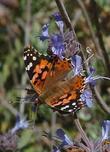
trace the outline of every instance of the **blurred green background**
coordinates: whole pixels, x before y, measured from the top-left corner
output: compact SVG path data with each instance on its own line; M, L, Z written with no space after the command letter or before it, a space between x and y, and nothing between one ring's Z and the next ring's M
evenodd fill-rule
M58 12L57 6L54 0L4 0L0 0L0 134L4 133L13 127L16 119L15 115L19 112L27 116L27 119L32 120L31 109L31 104L27 104L25 105L17 101L15 97L25 97L26 93L27 92L23 90L27 87L30 86L30 82L26 72L23 60L23 50L24 46L31 42L34 46L42 52L46 50L46 44L41 42L37 37L40 34L42 25L48 22L52 13ZM20 137L18 143L18 147L24 152L50 152L50 144L48 140L42 136L42 131L51 131L53 126L54 130L60 127L64 128L70 136L73 139L79 135L73 122L73 118L69 116L62 116L58 114L57 115L53 114L51 110L44 105L39 108L39 109L35 124L36 128L34 134L32 129L26 129L20 133ZM78 1L68 0L64 0L64 4L70 17L72 25L74 26L77 37L82 46L84 52L86 55L86 47L90 47L95 54L91 61L92 65L96 68L96 74L110 77L110 69L105 70L105 66L103 63L103 58L100 54L96 48L88 25L85 16L81 7L80 6ZM98 139L101 134L101 122L105 119L110 119L110 115L103 111L103 110L97 103L97 101L94 97L94 106L90 109L85 108L78 113L79 118L84 129L87 133L88 137L92 139ZM110 0L96 0L98 15L99 13L99 21L101 29L101 32L108 57L110 57ZM97 80L97 88L102 98L107 105L110 106L110 82L103 80ZM84 0L83 3L85 5L86 11L90 18L92 29L95 33L96 39L99 39L97 32L95 20L93 13L94 9L92 5L90 0ZM50 30L54 32L54 27Z

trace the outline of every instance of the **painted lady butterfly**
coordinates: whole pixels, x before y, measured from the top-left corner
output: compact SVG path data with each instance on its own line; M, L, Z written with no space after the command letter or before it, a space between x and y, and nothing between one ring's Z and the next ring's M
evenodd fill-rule
M85 106L84 102L80 101L80 96L82 92L83 89L85 89L85 77L81 75L79 75L72 77L71 78L70 73L72 70L72 66L69 60L65 58L64 59L60 59L57 55L51 54L46 55L40 54L37 50L30 46L29 46L24 49L24 56L25 68L28 74L32 85L34 89L38 95L38 99L40 103L45 103L49 105L52 108L62 113L69 113L73 112L73 113Z

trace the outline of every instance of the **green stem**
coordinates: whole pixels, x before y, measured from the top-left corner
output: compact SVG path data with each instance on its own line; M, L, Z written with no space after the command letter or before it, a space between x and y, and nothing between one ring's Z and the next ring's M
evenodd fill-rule
M75 116L74 122L77 128L80 133L82 138L85 142L87 145L88 148L89 146L89 149L92 149L92 147L88 138L80 123L80 122L76 115Z

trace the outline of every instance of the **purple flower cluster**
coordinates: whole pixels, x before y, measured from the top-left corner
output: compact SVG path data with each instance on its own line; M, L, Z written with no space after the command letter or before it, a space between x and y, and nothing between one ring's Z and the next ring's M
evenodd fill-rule
M45 24L42 28L41 35L39 36L41 41L43 41L48 40L49 44L48 45L48 50L52 52L52 54L57 55L62 61L64 58L68 58L71 62L72 67L72 77L78 76L79 75L83 75L85 78L85 87L82 91L81 89L80 101L82 101L87 107L91 107L93 102L92 92L89 86L90 85L94 87L96 84L96 80L101 78L102 79L109 79L110 81L110 78L99 76L95 76L96 69L95 71L94 67L89 67L89 70L88 74L85 74L84 65L85 63L80 55L78 54L80 49L80 45L77 41L73 32L68 30L69 31L65 31L64 27L64 23L60 14L57 12L52 15L59 30L56 34L56 32L52 33L49 32L49 24ZM87 61L91 58L89 57L86 61Z
M65 130L63 130L60 128L56 130L56 135L57 137L60 141L59 145L58 143L57 146L53 146L53 151L51 152L59 152L63 149L64 150L75 147L80 148L78 144L77 144L68 137L68 135L63 131Z
M53 16L55 20L55 22L59 30L59 33L54 33L50 34L49 31L49 24L44 25L40 36L40 40L43 41L48 40L49 44L49 47L48 47L52 52L52 53L56 55L61 59L65 58L69 58L71 62L72 68L73 66L72 76L84 75L85 77L85 88L82 92L80 96L80 100L85 103L87 107L91 107L92 105L92 99L93 101L92 93L91 89L87 86L90 85L94 87L96 84L96 80L101 78L104 79L110 79L105 77L99 76L94 76L96 71L94 68L95 67L89 67L89 72L87 76L84 72L83 65L84 64L81 56L79 55L78 55L80 47L80 44L76 41L75 37L72 32L73 31L68 31L64 32L64 23L60 14L59 13L55 13L51 16ZM58 146L54 146L52 152L60 152L62 148L63 149L73 148L75 146L79 148L83 148L79 146L81 145L76 145L65 133L62 129L57 129L56 134L58 140L59 138L60 142L61 143L56 145ZM105 120L103 123L102 128L102 134L100 139L97 143L94 143L94 151L96 151L100 150L101 144L106 140L110 142L110 122L109 120ZM83 144L82 142L81 144Z
M48 40L49 42L49 48L52 52L54 54L58 56L62 59L65 58L65 57L70 59L73 67L73 76L80 75L84 74L83 69L83 62L81 56L78 55L79 50L80 48L80 44L78 43L73 35L72 31L68 31L64 32L64 24L61 15L58 13L54 13L52 16L54 17L56 25L57 25L59 29L59 33L49 34L49 24L45 24L42 28L42 31L40 36L40 40L43 41ZM92 94L91 90L86 87L86 89L82 92L81 99L85 104L86 102L86 106L91 107L92 105ZM94 86L95 84L95 80L94 76L93 76L95 72L94 68L90 68L90 72L88 76L86 77L85 78L85 85L90 84Z
M0 135L0 152L1 150L4 151L16 151L18 144L19 137L18 135L18 131L21 130L28 128L30 125L30 124L26 119L26 117L22 118L18 115L16 117L16 122L13 128L8 131L7 133L1 134Z
M16 122L14 127L11 129L11 133L14 134L18 131L24 129L28 128L29 126L29 122L25 120L27 119L24 117L25 118L20 118L19 114L16 118Z
M54 13L52 16L54 17L56 25L58 26L59 32L59 33L50 34L49 31L49 24L45 24L42 28L41 35L39 37L41 41L49 40L49 50L50 48L52 52L57 55L61 58L68 54L70 57L71 53L72 55L77 53L79 51L80 45L75 39L75 37L73 35L72 31L68 31L64 32L64 23L63 23L61 15L58 13Z
M61 152L63 150L71 149L75 150L75 148L77 149L81 149L83 151L87 145L86 146L83 142L82 143L83 139L80 140L76 142L76 141L71 140L65 132L60 128L56 130L56 135L52 138L55 140L57 144L53 146L53 148L52 152ZM109 120L105 120L102 125L102 134L99 140L97 141L99 142L93 142L94 146L94 152L96 151L100 151L100 148L104 146L103 144L105 141L109 142L110 145L110 122ZM54 138L55 137L57 138Z

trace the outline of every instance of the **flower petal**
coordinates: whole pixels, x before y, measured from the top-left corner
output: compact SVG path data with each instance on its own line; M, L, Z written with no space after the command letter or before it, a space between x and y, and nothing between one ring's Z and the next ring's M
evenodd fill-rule
M96 70L94 67L90 67L89 70L91 75L95 74Z
M50 41L51 44L50 44L52 52L60 57L62 57L62 56L64 49L64 45L62 36L59 34L55 34L51 36L50 39L51 43Z
M21 129L24 129L29 127L29 122L25 120L27 119L25 117L21 119L19 118L18 120L18 117L15 125L11 130L11 132L12 134L16 132Z
M45 24L42 28L42 31L40 36L39 37L41 41L44 41L49 38L49 35L48 30L49 24Z
M92 92L90 90L86 89L87 90L84 90L80 97L81 97L81 101L84 101L88 107L92 107L93 103L93 101Z
M93 86L97 85L96 84L96 80L94 80L94 76L93 78L91 75L87 77L85 83L88 83L92 85Z
M104 122L103 120L102 127L102 140L108 139L110 136L110 120L105 120Z
M81 74L81 73L83 69L82 62L82 58L78 55L74 55L74 57L73 55L71 59L73 60L71 61L74 68L74 75L76 75Z
M57 12L53 14L53 16L55 19L56 23L59 28L61 33L63 34L64 23L63 23L61 15Z
M53 148L52 152L60 152L59 148L55 146L53 146Z
M69 146L73 145L73 143L65 133L62 129L57 129L56 134L63 142L62 143L62 147L66 145L71 145Z
M97 85L96 84L96 79L95 81L93 74L94 76L95 70L96 72L95 68L91 67L90 67L89 71L90 71L89 75L86 79L86 83L89 83L93 86Z

